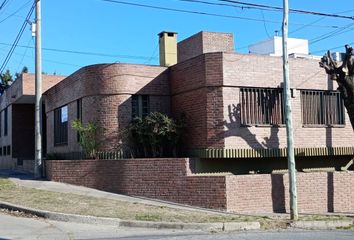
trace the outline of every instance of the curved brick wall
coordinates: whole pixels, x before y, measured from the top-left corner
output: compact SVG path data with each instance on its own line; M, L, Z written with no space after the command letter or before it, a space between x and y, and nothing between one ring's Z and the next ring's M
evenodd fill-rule
M77 118L77 99L82 99L83 122L95 122L99 130L99 142L105 143L100 145L100 150L107 151L116 149L119 144L119 134L118 129L123 129L131 120L131 94L145 94L150 95L150 110L168 113L170 112L170 90L166 68L165 67L141 65L129 64L99 64L85 67L80 69L50 89L45 93L45 97L47 120L47 129L48 153L57 152L57 153L76 152L80 151L80 147L77 141L77 135L76 131L71 130L71 122ZM54 129L54 110L64 105L68 105L69 118L68 137L68 144L61 146L54 146Z

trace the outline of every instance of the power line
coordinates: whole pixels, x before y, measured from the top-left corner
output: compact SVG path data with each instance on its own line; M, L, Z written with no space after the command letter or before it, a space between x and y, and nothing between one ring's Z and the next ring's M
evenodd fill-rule
M168 11L184 13L200 15L218 17L237 19L250 21L261 22L261 23L266 22L276 24L281 24L281 22L280 21L276 21L266 20L254 18L243 17L231 15L227 15L214 13L198 11L187 10L183 9L172 8L164 7L153 5L142 4L130 2L126 2L115 0L101 0L101 1L113 3L117 4L133 6L138 7L154 9ZM312 25L312 27L331 28L343 28L339 26L318 25ZM296 26L304 26L307 24L297 23L293 22L292 25Z
M347 16L335 14L326 13L311 11L304 10L298 9L289 9L290 14L291 13L306 14L323 16L328 17L340 18L354 20L354 17L352 16ZM216 0L220 2L225 2L238 4L247 6L264 8L265 9L277 10L281 11L284 9L281 7L273 6L269 5L257 4L253 3L249 3L240 1L228 0Z
M56 52L74 54L87 55L105 57L119 58L134 59L139 59L146 60L157 59L153 57L144 56L130 55L119 55L100 53L94 52L90 52L71 50L62 49L52 48L42 48L42 50ZM17 45L18 47L25 48L30 48L34 49L34 47L32 46ZM9 46L12 44L5 43L1 43L0 41L0 45L4 45Z
M237 8L244 10L242 9L248 9L265 10L270 10L272 9L266 9L258 7L243 6L233 5L235 4L219 3L211 2L199 0L180 0L178 1L186 2L199 3L209 5L219 6L223 6ZM272 10L274 11L279 11L277 10Z
M326 49L318 50L311 53L314 54L322 52L325 52L329 50L334 50L339 49L344 47L344 45L342 45L328 49ZM354 42L352 42L347 45L354 45Z
M12 13L6 17L4 19L0 20L0 24L1 23L5 21L15 15L24 8L31 2L33 1L31 0L30 0L24 4L19 8Z
M12 55L20 39L21 38L27 24L34 10L35 4L33 4L31 8L24 21L23 25L22 25L18 34L15 39L15 40L10 49L10 50L5 58L4 62L3 63L0 68L0 72L1 74L4 70Z
M313 44L323 40L334 36L338 36L339 35L353 30L351 29L347 29L343 28L345 29L341 29L335 30L333 31L319 36L310 40L309 39L310 44ZM349 28L354 25L354 23L350 23L352 24L347 24L349 25L345 26Z
M2 4L0 6L0 10L4 8L5 6L9 1L10 0L4 0Z

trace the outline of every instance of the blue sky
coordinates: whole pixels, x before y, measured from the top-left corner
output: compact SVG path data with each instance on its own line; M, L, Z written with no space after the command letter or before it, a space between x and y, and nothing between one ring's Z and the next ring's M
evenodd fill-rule
M167 8L180 9L246 18L249 20L241 19L209 16L161 10L120 4L98 0L42 0L42 47L46 48L82 52L95 53L95 55L62 52L43 50L43 71L47 73L53 73L69 75L83 66L98 63L123 62L149 64L158 64L158 33L165 30L178 32L178 39L182 40L195 33L203 30L210 31L230 32L234 33L236 52L247 53L247 46L273 36L276 30L281 31L282 12L276 11L268 11L256 9L246 9L187 2L179 0L120 0L126 2L144 4ZM326 49L330 49L341 46L337 51L343 50L345 44L354 42L354 20L298 14L290 14L290 37L310 39L310 51L318 55L323 55ZM33 1L21 0L8 0L7 4L0 12L0 63L2 63L24 20L30 8ZM354 16L354 7L351 0L341 0L339 5L330 0L312 1L306 0L289 0L290 8L329 13L338 13L342 15ZM24 65L29 67L30 72L34 72L34 41L31 35L30 26L27 27L15 51L6 68L10 69L14 73L21 70ZM282 0L243 0L248 2L282 7ZM339 29L335 27L347 27L339 33L323 39L327 34ZM217 4L217 0L203 0ZM13 16L8 16L16 12Z

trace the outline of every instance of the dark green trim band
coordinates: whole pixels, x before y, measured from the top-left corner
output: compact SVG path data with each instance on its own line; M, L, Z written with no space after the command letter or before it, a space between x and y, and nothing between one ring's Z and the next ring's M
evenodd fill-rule
M198 149L190 150L188 154L192 157L207 158L252 158L275 157L287 157L286 147L281 149ZM350 155L354 155L354 146L352 147L333 147L311 148L294 148L295 156L335 156Z

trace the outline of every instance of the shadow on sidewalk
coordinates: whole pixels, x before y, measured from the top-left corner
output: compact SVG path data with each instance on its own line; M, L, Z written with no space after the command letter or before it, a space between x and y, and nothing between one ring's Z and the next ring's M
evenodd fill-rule
M1 169L0 172L0 177L15 178L17 178L23 180L35 180L34 177L33 173L28 172L19 170L11 169L7 169L5 170ZM42 180L44 179L40 179L38 180Z

